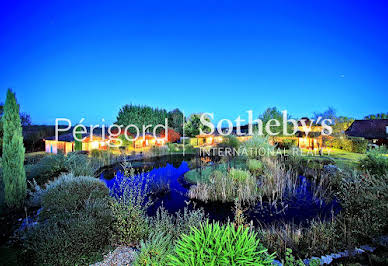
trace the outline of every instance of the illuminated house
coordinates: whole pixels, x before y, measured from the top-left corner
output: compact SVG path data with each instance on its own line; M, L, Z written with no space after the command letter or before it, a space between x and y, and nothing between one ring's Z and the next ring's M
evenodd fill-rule
M67 134L59 135L56 141L55 136L44 139L45 143L45 151L48 153L52 153L56 154L60 151L65 154L69 153L74 151L74 147L75 141L74 137L72 133ZM92 140L88 134L84 134L83 137L87 137L82 141L82 151L90 151L95 149L106 150L107 148L107 143L103 140L101 136L94 134Z
M139 136L133 143L135 149L140 148L156 146L163 146L166 142L165 138L163 137L157 136L153 136L153 134L146 133L144 136Z
M320 149L322 146L323 141L321 133L322 129L322 126L314 124L312 122L309 118L305 117L302 117L298 122L298 130L295 135L298 139L297 144L299 148L308 149ZM305 128L302 124L302 121L306 122L305 123ZM306 129L309 130L307 137L306 134Z
M190 144L193 146L200 146L215 145L222 142L223 141L223 137L221 135L209 134L201 134L203 135L198 135L194 138L191 138L190 140Z

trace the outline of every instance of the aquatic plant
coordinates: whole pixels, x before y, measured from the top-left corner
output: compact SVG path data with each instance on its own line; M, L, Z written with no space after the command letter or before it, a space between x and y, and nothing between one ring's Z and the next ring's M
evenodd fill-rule
M171 240L174 241L178 239L182 234L187 234L190 232L190 228L197 226L202 223L206 221L207 217L202 209L189 210L186 206L183 211L179 211L174 214L169 214L167 210L162 206L158 208L155 216L150 218L151 229L150 227L151 234L158 234L162 233L166 235L171 236Z
M240 170L231 168L229 172L225 173L217 170L213 172L209 179L209 183L198 183L189 189L188 196L193 199L197 199L205 202L210 201L232 202L237 199L238 202L245 203L253 203L257 197L257 189L256 178L251 175L248 171Z
M189 235L183 234L177 243L175 249L175 254L169 256L169 261L168 265L270 265L274 258L274 254L268 254L266 249L261 245L256 233L253 232L248 229L241 226L236 229L233 225L229 224L225 225L220 225L217 223L207 223L201 224L199 228L193 227Z

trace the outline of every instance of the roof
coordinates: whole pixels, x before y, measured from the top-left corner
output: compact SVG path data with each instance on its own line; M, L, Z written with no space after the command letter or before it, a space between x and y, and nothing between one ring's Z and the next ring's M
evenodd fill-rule
M345 132L346 136L361 137L368 139L388 139L387 126L388 128L388 119L375 119L371 120L355 120L352 124Z

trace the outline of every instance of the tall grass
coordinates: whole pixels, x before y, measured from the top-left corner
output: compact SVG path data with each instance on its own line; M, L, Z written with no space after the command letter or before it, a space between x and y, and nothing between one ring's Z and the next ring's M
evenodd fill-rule
M188 195L191 199L197 199L205 202L210 201L232 202L236 200L241 203L247 204L255 202L257 195L257 189L256 178L247 171L232 168L229 172L214 171L210 177L208 183L198 183L190 188Z

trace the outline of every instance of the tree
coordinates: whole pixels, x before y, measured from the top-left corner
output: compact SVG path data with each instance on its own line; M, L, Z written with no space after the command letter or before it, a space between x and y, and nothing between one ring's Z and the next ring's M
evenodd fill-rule
M183 132L183 129L184 117L182 112L178 109L174 109L168 113L168 121L169 127L171 127L176 132L180 134L184 133Z
M335 119L335 123L332 127L333 129L333 133L344 133L354 121L354 119L352 118L347 117L343 116L340 116Z
M272 133L277 133L279 132L278 136L284 135L283 134L283 130L284 126L283 121L283 114L275 107L271 107L273 108L267 108L263 114L258 117L262 121L263 125L263 135L268 135L268 132L266 132L265 127L269 120L274 119L278 121L280 125L279 126L275 128L276 127L271 128ZM287 124L287 132L292 132L292 124L288 123ZM287 120L291 117L288 115Z
M22 204L26 196L26 176L24 167L25 151L23 140L21 122L19 111L19 106L16 101L15 94L9 89L7 93L6 101L4 107L4 113L2 118L3 128L3 152L2 156L3 176L5 203L10 207L20 207Z
M367 116L364 117L364 119L372 120L373 119L388 119L388 113L379 113L377 114L371 114Z
M337 118L337 113L336 109L332 107L328 107L328 109L323 112L319 113L320 112L314 112L313 116L313 120L314 119L316 123L318 119L321 118L320 122L325 119L331 119L332 123L332 125L334 124Z
M75 136L76 138L75 139L74 150L77 151L82 151L82 141L78 141L77 139L82 139L82 133L79 131L82 131L82 127L77 127L76 129Z
M152 127L148 129L151 133L153 127L159 124L164 125L167 117L167 111L164 109L153 108L148 106L137 106L132 104L130 105L126 105L121 108L118 114L116 120L117 118L116 125L122 125L125 127L132 124L138 127L140 131L140 135L142 132L143 126L152 125ZM128 131L131 133L136 134L136 130L131 126Z
M202 114L192 114L184 125L185 135L189 137L195 137L195 136L200 134L200 130L201 128L203 132L208 132L210 131L210 127L208 127L202 124L200 120ZM207 117L205 117L205 120L210 122L210 119Z

